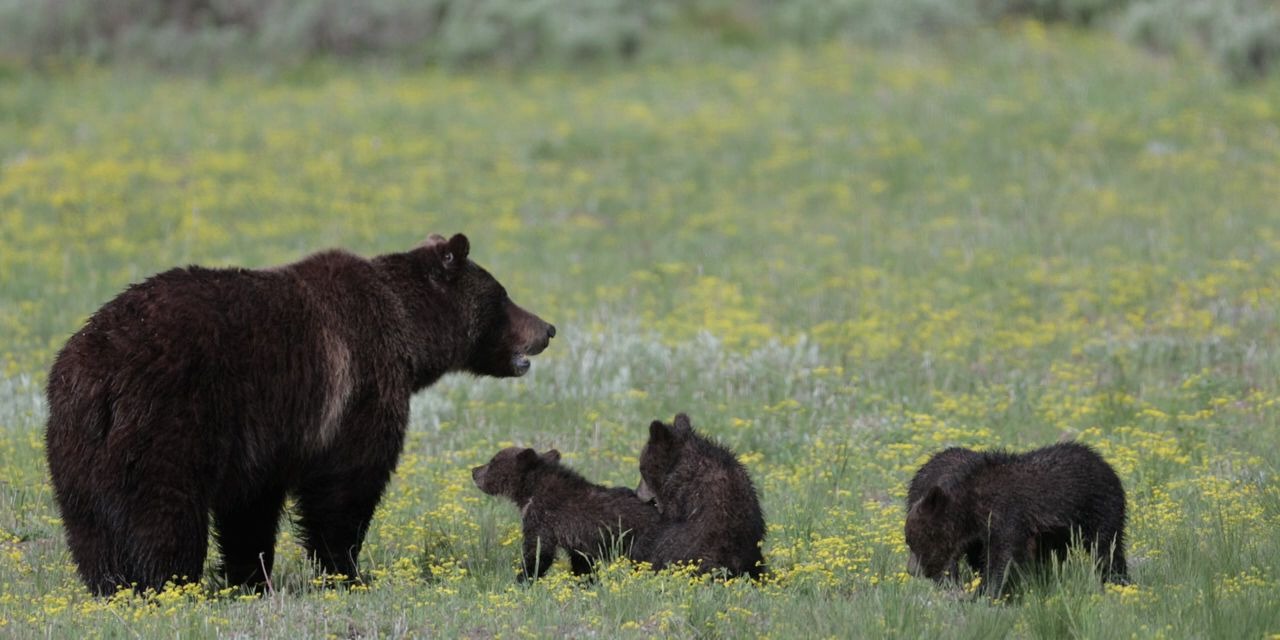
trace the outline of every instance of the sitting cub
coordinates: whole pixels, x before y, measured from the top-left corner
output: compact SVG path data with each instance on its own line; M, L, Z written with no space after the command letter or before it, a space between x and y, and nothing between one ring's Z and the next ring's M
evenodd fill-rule
M662 516L662 526L655 536L643 540L637 555L659 569L675 563L691 563L706 572L722 572L731 577L745 575L758 580L765 571L762 547L766 532L764 517L754 485L745 467L731 450L694 430L687 414L680 413L670 425L656 420L650 424L650 437L640 456L641 485L637 491L641 499L654 500Z

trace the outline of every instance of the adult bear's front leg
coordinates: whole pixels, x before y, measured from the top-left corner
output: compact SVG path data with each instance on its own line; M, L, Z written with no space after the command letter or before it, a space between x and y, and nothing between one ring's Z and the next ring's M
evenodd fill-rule
M214 507L214 524L215 536L222 554L222 571L229 587L248 587L260 592L269 583L274 561L274 549L278 528L278 523L284 500L284 491L279 485L272 485L259 491L253 499L241 502L230 499Z
M304 546L310 559L326 574L340 574L352 579L360 579L357 559L374 512L390 475L375 469L355 469L310 479L307 487L299 492L297 497L299 517L298 522Z
M360 579L357 559L373 515L397 462L403 443L407 414L407 405L388 410L369 402L354 405L349 416L344 422L341 432L325 456L311 464L296 492L299 526L304 546L313 562L327 574L340 574L352 579Z

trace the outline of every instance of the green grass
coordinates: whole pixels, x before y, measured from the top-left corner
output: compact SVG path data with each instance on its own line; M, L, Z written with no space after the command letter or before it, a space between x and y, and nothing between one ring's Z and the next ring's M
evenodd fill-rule
M610 636L1259 637L1280 633L1280 427L1280 231L1280 83L1235 87L1210 66L1170 66L1105 39L1028 27L924 46L871 50L841 46L716 53L702 62L588 70L457 74L340 66L284 77L150 78L90 68L47 78L17 72L0 80L0 636ZM561 328L555 343L518 382L450 377L415 399L409 442L361 558L376 580L366 591L317 587L291 534L281 538L273 597L243 597L210 584L144 599L91 600L75 578L50 494L41 448L43 376L57 349L85 317L129 283L176 264L269 266L336 244L366 254L405 249L433 232L468 232L474 258L491 269L521 303ZM777 579L769 585L712 584L609 567L595 583L575 584L562 566L533 587L516 586L517 510L473 488L467 470L510 442L556 447L589 478L635 486L636 458L650 420L680 412L740 451L761 487L770 531L765 551ZM910 473L931 453L948 445L1032 447L1069 435L1098 447L1119 471L1129 493L1132 587L1100 589L1079 560L1007 603L992 605L906 576L901 502Z

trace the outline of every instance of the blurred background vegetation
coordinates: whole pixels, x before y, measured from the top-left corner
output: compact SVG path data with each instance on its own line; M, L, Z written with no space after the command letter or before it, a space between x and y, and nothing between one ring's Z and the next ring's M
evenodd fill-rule
M75 60L111 61L182 70L214 70L229 66L286 67L321 58L389 57L408 63L517 65L627 59L710 41L746 46L778 41L809 42L839 38L876 43L906 37L939 36L1013 19L1028 18L1110 31L1163 56L1208 55L1240 81L1261 77L1274 70L1280 57L1280 0L361 0L0 0L0 65L54 66Z

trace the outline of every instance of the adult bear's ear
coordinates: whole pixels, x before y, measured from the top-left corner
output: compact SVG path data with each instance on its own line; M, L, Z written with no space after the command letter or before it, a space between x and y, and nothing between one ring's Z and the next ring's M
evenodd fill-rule
M547 463L558 463L561 458L561 453L555 449L550 449L542 454L542 460Z
M431 234L421 246L431 251L439 261L440 265L447 269L453 269L466 262L469 254L469 241L464 234L456 234L451 238L447 240L439 234Z
M470 246L468 238L463 234L459 233L450 238L445 246L441 259L445 267L450 268L455 268L460 265L465 263L468 258Z

